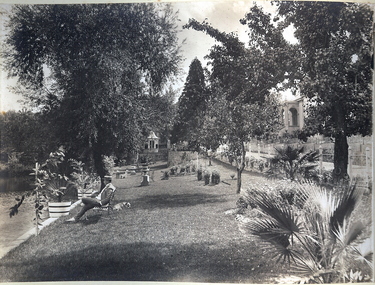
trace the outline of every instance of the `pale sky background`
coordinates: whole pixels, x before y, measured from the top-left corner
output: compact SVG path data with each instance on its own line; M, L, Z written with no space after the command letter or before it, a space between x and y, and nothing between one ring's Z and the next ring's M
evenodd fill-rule
M215 28L221 31L230 32L236 32L241 40L245 42L249 39L246 32L246 26L240 24L239 20L243 18L253 4L253 1L249 1L195 2L174 2L173 5L175 11L179 10L180 27L181 31L179 34L180 42L185 38L186 41L182 48L183 52L184 60L181 67L186 72L179 77L181 92L192 60L196 57L201 61L204 68L207 63L203 56L208 54L210 48L216 43L213 39L204 33L196 31L191 29L187 30L181 27L188 22L189 18L193 18L200 22L206 20ZM9 92L9 86L13 85L15 80L8 80L6 71L2 70L0 77L1 111L14 110L20 110L22 106L17 101L21 98ZM257 3L263 6L267 12L273 12L275 8L270 1L259 1ZM0 18L1 32L1 37L6 32L4 28L4 17ZM10 4L1 4L0 8L9 10ZM292 40L292 31L290 30L287 37ZM286 95L283 99L291 99L291 96ZM51 3L57 3L55 0ZM38 3L42 3L40 0Z

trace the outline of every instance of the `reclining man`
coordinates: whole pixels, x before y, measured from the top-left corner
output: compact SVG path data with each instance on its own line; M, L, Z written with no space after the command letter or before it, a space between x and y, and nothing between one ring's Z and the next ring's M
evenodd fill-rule
M67 220L67 222L76 222L89 210L95 207L100 207L109 203L110 200L113 192L116 190L115 186L111 183L112 181L112 177L110 176L104 176L104 180L105 186L101 191L97 191L92 193L91 198L82 198L82 203L84 204L81 210L80 211L76 216L72 218Z

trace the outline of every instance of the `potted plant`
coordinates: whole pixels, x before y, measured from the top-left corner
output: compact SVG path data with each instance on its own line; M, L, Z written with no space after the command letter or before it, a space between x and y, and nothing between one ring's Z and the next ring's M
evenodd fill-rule
M78 199L79 201L83 198L90 197L93 191L100 183L100 178L93 175L84 170L84 163L81 162L74 159L69 160L74 171L72 172L70 176L71 177L71 181L74 185L77 191Z
M69 182L67 177L61 175L57 175L51 179L47 180L45 184L45 189L48 191L49 195L48 207L50 216L52 218L57 218L61 216L65 216L69 214L71 203L71 201L64 201L64 197L68 191L68 189L71 189L72 184Z
M56 218L62 216L68 215L71 205L71 201L63 201L63 197L67 194L68 191L72 189L72 184L64 173L64 167L63 163L65 155L64 151L61 147L60 149L56 151L51 153L43 166L44 174L44 188L47 192L49 213L51 218Z

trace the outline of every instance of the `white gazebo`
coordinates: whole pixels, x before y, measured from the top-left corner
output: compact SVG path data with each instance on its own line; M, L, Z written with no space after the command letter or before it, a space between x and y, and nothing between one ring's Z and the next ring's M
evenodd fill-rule
M148 152L158 152L159 146L159 139L152 130L147 138L147 141L145 143L145 151Z

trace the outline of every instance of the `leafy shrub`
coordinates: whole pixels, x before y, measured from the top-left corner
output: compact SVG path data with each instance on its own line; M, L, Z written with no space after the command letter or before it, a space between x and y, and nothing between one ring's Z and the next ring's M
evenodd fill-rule
M177 174L177 170L178 170L177 166L173 166L170 170L170 174L172 175L176 175Z
M232 155L229 155L228 158L229 163L232 165L234 161L234 159Z
M191 172L195 172L196 170L196 166L197 165L193 164L192 163Z
M198 181L201 181L203 177L203 172L201 168L199 169L198 169L197 173L197 177Z
M264 167L264 162L261 160L260 159L258 163L258 167L261 173L262 171L263 173Z
M162 176L161 180L168 180L169 178L169 171L164 171Z
M115 162L113 157L111 156L104 156L103 160L105 167L105 169L109 172L107 173L112 173L113 171L114 166L115 168Z
M253 169L255 164L256 160L254 157L250 157L250 165L251 169Z
M182 166L180 168L180 172L179 173L183 175L185 174L186 170L186 168Z
M317 177L319 177L319 182L322 184L329 184L333 185L334 182L333 177L333 170L323 170L321 174Z
M246 156L245 158L245 162L247 168L248 167L250 162L250 158Z
M237 214L243 214L246 210L248 208L248 204L246 200L242 197L241 197L237 200L236 204L237 210L238 208Z
M215 184L219 184L220 182L220 173L218 171L214 170L212 173L212 183Z
M207 171L205 171L203 177L204 177L205 185L208 185L210 182L211 173Z

